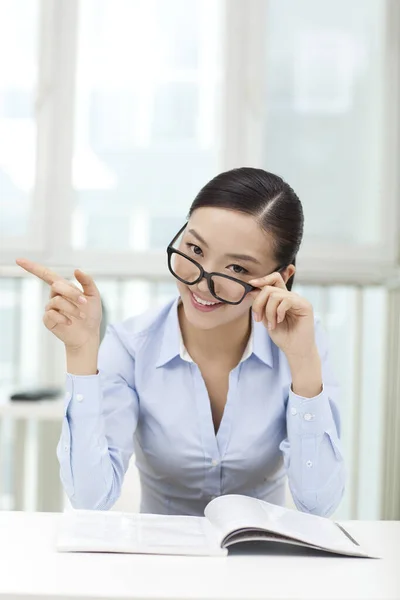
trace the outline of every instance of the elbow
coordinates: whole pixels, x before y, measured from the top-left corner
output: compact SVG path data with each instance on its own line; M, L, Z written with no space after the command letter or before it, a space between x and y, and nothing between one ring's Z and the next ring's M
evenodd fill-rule
M71 505L74 509L89 510L93 510L106 511L111 509L115 503L118 498L109 493L102 498L92 496L92 497L86 494L79 494L74 493L73 495L69 497Z
M335 475L328 483L315 491L311 491L303 492L302 496L300 497L292 492L294 502L298 510L326 518L331 516L339 506L343 497L345 489L345 479L343 465Z
M69 461L63 460L62 452L58 452L60 465L60 478L65 492L71 504L74 509L89 510L97 510L106 511L112 508L120 496L121 492L124 475L123 467L120 461L115 460L101 461L95 460L92 464L90 470L87 465L81 466L81 463L74 457Z
M332 487L328 489L327 493L322 493L321 496L320 511L321 509L320 515L323 516L328 517L334 514L337 509L340 505L344 495L345 489L345 472L343 462L336 477L336 483Z
M114 493L112 489L108 490L105 494L101 493L89 492L87 488L80 490L75 488L72 494L67 494L72 507L75 509L106 511L111 509L119 497L119 494Z
M60 477L64 490L69 500L71 505L74 509L89 510L97 510L106 511L112 508L115 503L119 498L121 489L114 477L109 488L105 488L104 480L97 485L95 480L76 481L71 477L66 476L61 469Z

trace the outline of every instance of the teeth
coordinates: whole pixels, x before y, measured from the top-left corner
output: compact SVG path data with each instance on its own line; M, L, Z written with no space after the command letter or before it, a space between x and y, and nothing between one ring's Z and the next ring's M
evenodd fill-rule
M218 302L209 302L202 299L197 296L193 292L193 295L196 301L197 302L202 305L210 306L213 305L220 303Z

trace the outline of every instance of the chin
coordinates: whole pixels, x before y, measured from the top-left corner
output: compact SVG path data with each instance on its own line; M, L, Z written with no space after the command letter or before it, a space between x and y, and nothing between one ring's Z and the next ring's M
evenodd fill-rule
M199 329L205 330L212 329L218 326L227 321L216 314L217 312L224 311L225 307L221 307L214 313L203 313L194 308L189 295L184 295L186 296L181 296L182 301L182 305L186 320L193 326Z
M192 316L187 314L185 310L185 315L187 320L190 324L193 327L198 330L207 331L211 330L221 325L223 323L219 322L213 322L207 321L203 319L192 318Z

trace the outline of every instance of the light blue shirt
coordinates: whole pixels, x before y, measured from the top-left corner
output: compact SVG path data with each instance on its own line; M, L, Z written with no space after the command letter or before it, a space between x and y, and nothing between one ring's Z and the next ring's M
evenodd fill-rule
M79 376L66 374L67 393L61 437L57 450L64 488L74 508L109 509L118 499L130 458L134 452L141 482L141 511L147 513L202 515L206 504L214 497L225 494L244 494L278 504L285 504L285 484L287 476L295 504L300 510L326 516L332 513L340 502L344 488L344 467L339 438L339 416L336 402L338 389L331 371L320 325L316 321L316 337L323 368L323 390L319 396L309 399L297 396L291 389L291 376L286 357L272 342L264 325L253 321L249 343L241 361L230 373L228 397L220 426L215 435L209 398L199 369L182 346L176 300L163 308L109 327L100 348L97 375Z

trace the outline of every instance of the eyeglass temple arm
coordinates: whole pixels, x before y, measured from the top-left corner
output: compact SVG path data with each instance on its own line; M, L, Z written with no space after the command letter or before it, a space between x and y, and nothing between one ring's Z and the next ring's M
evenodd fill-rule
M168 245L168 247L174 246L173 245L185 229L187 226L187 221L183 226L178 232L172 240Z

